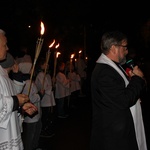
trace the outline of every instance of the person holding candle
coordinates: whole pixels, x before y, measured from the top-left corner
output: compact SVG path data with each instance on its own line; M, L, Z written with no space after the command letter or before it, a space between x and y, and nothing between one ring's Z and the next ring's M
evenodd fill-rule
M21 135L21 127L19 124L21 118L19 117L22 110L28 114L30 115L34 114L37 110L37 109L33 104L29 102L29 98L27 95L23 94L18 94L12 81L9 77L8 73L6 69L2 67L2 63L6 61L9 61L6 56L7 56L8 47L7 46L7 38L5 35L5 30L4 32L1 28L0 31L0 63L1 61L0 70L0 117L0 149L11 150L9 149L18 150L24 150Z
M40 102L44 93L43 91L38 91L38 90L34 81L35 78L32 78L32 82L31 89L29 97L30 98L30 102L34 104L38 109L38 111L34 116L30 116L26 114L24 114L23 127L22 139L23 141L24 146L24 150L32 150L38 148L40 135L41 131L42 124L41 121L41 111ZM21 62L19 65L19 71L21 72L21 76L23 79L25 83L24 87L22 91L23 94L28 94L28 91L30 83L30 75L32 67L32 63ZM21 67L20 65L21 63Z
M27 115L29 114L24 113L23 117L22 115L22 121L24 121L20 123L23 128L22 129L22 137L24 148L24 150L32 150L37 148L39 144L39 140L41 131L41 113L40 100L42 99L43 91L38 92L37 88L34 82L34 78L32 78L32 82L31 89L29 97L30 98L30 102L36 106L38 110L37 109L37 113L32 116ZM7 68L5 67L9 65L8 64L6 60L2 65L4 67L10 72L10 77L15 84L16 90L17 88L18 93L22 93L27 95L28 93L29 86L30 82L30 72L32 68L32 64L31 62L27 62L24 60L18 64L18 63L13 66L13 70L11 71L10 69L12 68ZM7 58L9 61L10 65L14 63L14 58L9 54L11 53L7 53Z
M37 85L38 91L44 90L44 94L42 99L41 100L42 116L41 121L42 119L42 127L41 136L48 137L50 137L54 135L54 131L55 113L55 104L56 106L54 95L52 89L52 82L50 74L48 71L49 68L48 67L46 61L46 59L41 57L42 58L39 58L37 66L39 66L36 68L39 68L38 72L36 76L35 83ZM47 74L43 74L45 73L45 68L47 68L46 73ZM44 80L44 84L43 82Z
M68 79L72 80L71 81L70 86L70 93L71 91L70 100L69 107L74 108L76 107L78 96L80 92L81 87L80 83L81 79L79 75L79 73L78 75L73 64L71 64L71 67L69 64L70 70L67 75Z
M80 85L81 83L81 87L79 97L85 97L86 95L86 91L85 93L86 89L85 87L86 85L86 81L87 75L86 71L87 67L85 60L83 58L82 53L83 52L79 53L79 55L76 61L75 62L75 68L77 71L77 72L80 76L81 80Z
M68 110L68 96L70 96L70 84L71 80L69 78L68 80L64 72L65 68L65 63L61 61L59 63L58 61L58 66L57 66L58 68L56 76L55 94L56 103L57 109L57 116L60 118L67 118L68 116L67 112Z

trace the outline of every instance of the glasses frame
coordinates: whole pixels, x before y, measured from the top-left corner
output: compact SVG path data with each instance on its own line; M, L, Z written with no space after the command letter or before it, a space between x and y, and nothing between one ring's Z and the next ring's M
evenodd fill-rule
M126 46L122 45L117 45L119 44L115 45L115 46L119 46L125 48L126 48L127 51L128 47L126 44Z

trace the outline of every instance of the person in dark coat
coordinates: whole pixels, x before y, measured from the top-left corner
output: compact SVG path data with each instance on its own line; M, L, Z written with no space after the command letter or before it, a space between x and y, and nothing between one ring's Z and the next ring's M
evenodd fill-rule
M146 143L145 133L144 128L140 103L140 96L146 85L143 72L141 70L138 66L133 67L133 70L130 70L129 73L130 77L128 77L125 71L122 66L126 61L126 56L128 53L128 48L127 46L128 42L127 38L125 34L119 31L105 32L101 40L101 55L98 59L95 67L92 73L91 82L92 108L92 126L90 146L90 150L147 150Z

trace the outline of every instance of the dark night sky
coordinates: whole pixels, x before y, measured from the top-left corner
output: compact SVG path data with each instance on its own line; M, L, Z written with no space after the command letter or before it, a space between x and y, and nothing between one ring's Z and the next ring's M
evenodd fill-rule
M0 8L0 28L2 28L6 31L8 38L8 44L11 50L16 52L20 45L24 44L28 44L32 50L34 49L36 41L40 31L40 21L43 20L45 27L44 42L43 49L48 48L49 44L54 38L60 43L60 48L62 52L67 51L67 53L71 53L76 50L84 48L85 36L86 38L86 49L89 54L93 53L93 49L95 49L95 55L99 54L99 45L101 34L105 31L115 29L121 30L127 34L132 41L136 42L137 35L140 33L141 28L149 19L150 15L148 7L149 5L143 2L138 2L130 4L130 2L124 1L114 2L116 1L104 1L89 0L85 1L79 0L74 1L42 0L2 0ZM29 30L28 25L32 25Z

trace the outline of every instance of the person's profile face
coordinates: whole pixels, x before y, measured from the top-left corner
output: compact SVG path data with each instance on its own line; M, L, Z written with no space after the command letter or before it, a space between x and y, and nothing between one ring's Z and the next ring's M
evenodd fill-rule
M6 57L8 48L7 43L7 38L3 35L1 33L0 38L0 60L4 60Z

